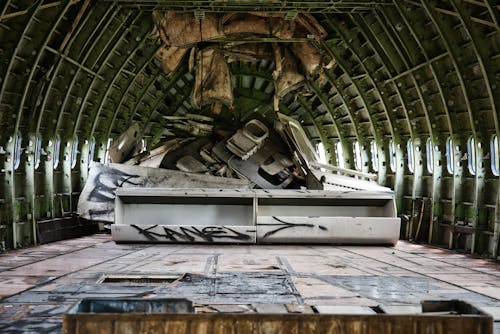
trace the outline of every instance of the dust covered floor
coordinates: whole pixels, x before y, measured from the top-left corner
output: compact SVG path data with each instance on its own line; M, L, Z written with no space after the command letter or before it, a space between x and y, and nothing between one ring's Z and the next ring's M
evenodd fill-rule
M364 246L206 245L189 245L115 244L108 235L95 235L0 254L0 324L0 333L57 333L61 331L62 315L70 306L82 297L178 297L187 298L198 304L198 312L343 312L347 311L359 313L374 311L370 308L380 305L389 313L410 310L422 300L437 299L461 299L480 307L495 316L495 333L500 333L500 264L488 260L476 259L444 250L401 242L395 247Z

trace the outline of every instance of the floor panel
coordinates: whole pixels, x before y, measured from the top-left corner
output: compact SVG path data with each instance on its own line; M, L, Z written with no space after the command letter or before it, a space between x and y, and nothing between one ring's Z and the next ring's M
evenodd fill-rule
M191 245L115 244L108 235L96 235L0 254L0 333L60 333L62 314L75 302L85 297L185 297L213 312L228 310L246 312L250 304L257 305L252 311L259 312L268 309L285 311L300 308L304 310L329 313L333 310L360 310L366 312L379 305L392 312L414 309L422 300L439 299L461 299L484 308L500 322L500 264L439 249L401 242L394 247L367 246L261 245ZM133 275L168 275L178 277L173 283L97 283L106 275ZM499 322L494 324L496 333L500 333Z

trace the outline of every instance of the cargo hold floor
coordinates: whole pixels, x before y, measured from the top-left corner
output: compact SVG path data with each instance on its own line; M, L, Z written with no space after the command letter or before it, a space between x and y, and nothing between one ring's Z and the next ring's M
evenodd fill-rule
M187 245L115 244L109 235L95 235L0 254L0 309L0 333L57 333L61 331L62 315L78 300L85 297L148 297L188 298L198 305L198 312L288 312L306 310L322 313L342 311L363 312L379 305L388 313L404 312L418 306L421 300L461 299L481 308L495 317L495 333L500 333L500 264L439 249L400 241L395 247L306 245Z

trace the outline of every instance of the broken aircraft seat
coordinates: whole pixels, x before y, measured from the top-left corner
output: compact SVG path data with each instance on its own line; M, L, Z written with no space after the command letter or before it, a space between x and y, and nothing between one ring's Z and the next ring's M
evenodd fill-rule
M257 151L269 134L269 130L263 123L256 119L252 119L252 120L246 123L243 128L238 130L227 142L226 148L239 157L243 160L246 160Z

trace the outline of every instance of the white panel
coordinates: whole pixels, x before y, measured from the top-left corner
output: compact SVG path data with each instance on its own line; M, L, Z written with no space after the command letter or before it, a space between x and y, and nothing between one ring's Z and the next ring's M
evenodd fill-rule
M256 229L252 226L205 226L153 225L119 225L113 224L111 227L113 240L117 242L143 242L166 243L224 243L256 243Z
M399 240L400 226L400 218L374 217L295 217L257 216L257 241L267 243L267 242L290 243L351 243L394 244Z
M218 226L227 225L253 225L253 207L251 204L246 206L242 205L212 205L208 204L204 205L186 204L136 204L122 203L123 215L121 221L116 220L116 224L123 224L130 225L134 224L141 225L152 225L156 224L163 225L199 225L203 226L210 225Z
M381 217L385 216L385 208L381 206L332 206L296 206L274 205L258 205L258 214L264 216L306 216L337 217L341 216L372 217Z

